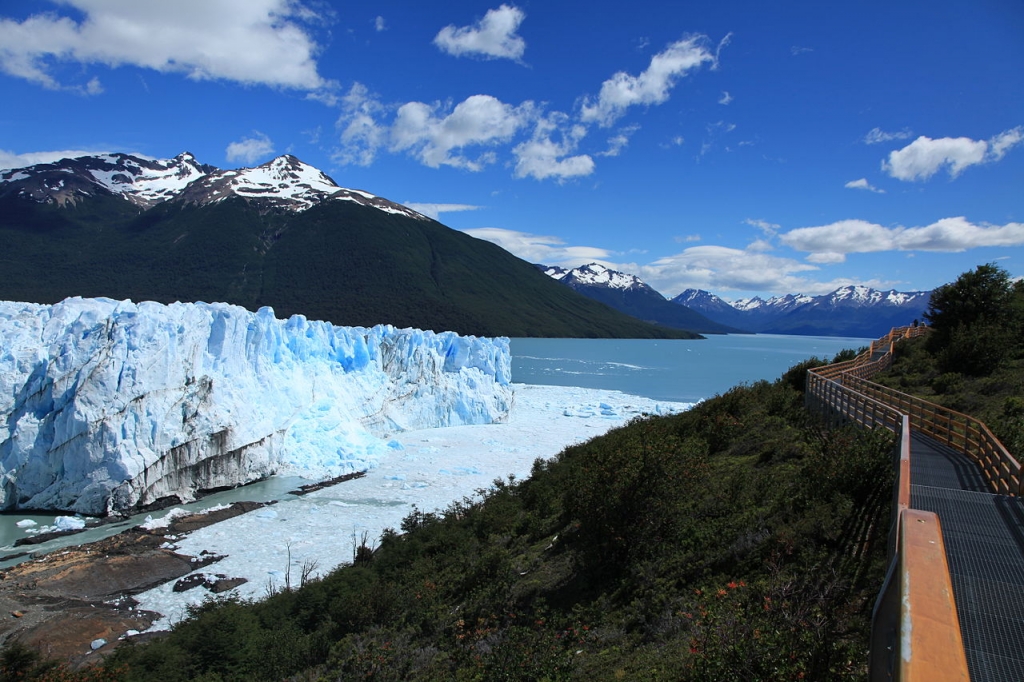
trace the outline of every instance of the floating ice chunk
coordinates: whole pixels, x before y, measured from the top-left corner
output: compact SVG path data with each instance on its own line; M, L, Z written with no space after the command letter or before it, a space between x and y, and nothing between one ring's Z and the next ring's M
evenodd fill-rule
M80 530L85 528L86 524L84 519L76 517L62 516L55 517L54 526L58 531L63 531Z
M20 528L30 528L38 525L37 521L30 519L24 519L17 522L16 526Z
M97 650L101 648L107 644L107 640L102 638L97 639L92 641L90 646L93 651Z

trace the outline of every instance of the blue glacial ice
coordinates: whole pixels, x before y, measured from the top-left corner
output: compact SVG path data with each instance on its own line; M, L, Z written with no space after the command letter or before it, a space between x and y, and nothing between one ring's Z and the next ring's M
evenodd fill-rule
M190 501L198 490L243 484L277 473L324 476L371 468L377 458L395 447L392 434L412 429L505 422L513 401L509 341L411 329L342 327L298 316L282 321L267 307L254 313L230 304L175 304L72 298L54 305L0 302L0 509L60 509L95 515L124 510L171 495Z

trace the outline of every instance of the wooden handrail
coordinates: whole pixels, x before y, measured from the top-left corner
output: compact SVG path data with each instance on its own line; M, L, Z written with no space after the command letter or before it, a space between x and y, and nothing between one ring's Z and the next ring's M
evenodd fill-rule
M970 679L939 519L935 513L908 509L899 514L899 544L896 561L892 563L872 616L872 635L869 679L911 682L953 681Z
M910 415L912 427L919 430L965 454L980 467L993 492L998 494L1017 495L1024 494L1020 464L984 423L970 416L872 382L862 378L846 375L843 384L857 392L889 404Z

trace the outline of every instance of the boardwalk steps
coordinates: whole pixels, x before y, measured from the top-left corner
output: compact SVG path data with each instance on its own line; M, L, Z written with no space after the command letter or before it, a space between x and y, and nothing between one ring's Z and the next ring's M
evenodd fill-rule
M1024 503L1020 466L984 425L972 418L867 381L890 366L895 342L925 333L924 327L896 328L852 361L825 366L808 372L807 406L834 420L853 421L869 428L885 428L899 434L899 473L895 490L888 576L877 601L873 618L870 680L1024 680Z

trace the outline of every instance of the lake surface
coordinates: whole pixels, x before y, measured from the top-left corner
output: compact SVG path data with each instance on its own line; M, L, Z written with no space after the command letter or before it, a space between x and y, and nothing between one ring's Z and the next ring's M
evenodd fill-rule
M776 379L792 366L812 357L830 360L841 350L865 348L873 339L838 337L820 337L758 334L754 335L709 335L705 340L651 340L515 338L511 340L513 382L519 383L559 385L618 390L659 400L694 402L720 394L739 384Z
M725 392L733 386L762 379L773 380L793 365L813 356L829 359L844 348L858 349L869 344L871 339L766 335L709 336L706 340L673 340L511 339L512 376L514 383L580 387L613 390L658 400L691 403ZM0 515L0 569L18 560L4 558L23 552L44 552L102 538L143 522L147 514L51 541L39 546L12 548L14 540L28 536L24 529L16 526L17 521L31 520L43 527L54 523L54 515L35 515L17 513ZM291 499L288 492L309 481L294 477L272 477L265 481L208 496L201 501L182 506L196 511L214 505L243 500L262 501ZM164 516L165 510L151 513L155 519Z

